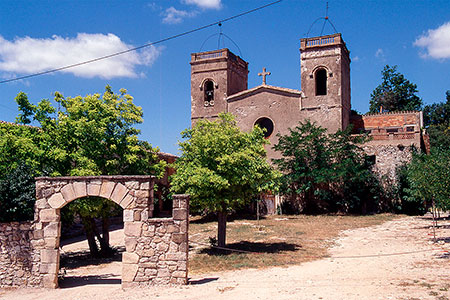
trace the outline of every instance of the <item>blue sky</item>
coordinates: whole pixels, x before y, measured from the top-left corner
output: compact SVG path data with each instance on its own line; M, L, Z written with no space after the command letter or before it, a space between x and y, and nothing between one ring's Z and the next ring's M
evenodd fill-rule
M0 8L0 80L26 75L105 55L152 42L223 19L271 2L260 0L195 0L137 1L14 1L2 0ZM368 111L371 91L381 82L381 71L386 64L398 66L398 70L418 86L419 94L426 104L443 101L446 90L450 90L450 1L413 1L401 0L379 1L341 1L329 0L329 16L337 31L341 32L351 54L352 108L364 113ZM106 85L110 84L115 92L124 87L134 98L135 103L144 109L144 123L138 126L142 131L141 138L166 152L177 153L177 144L182 130L190 126L190 53L217 49L219 26L214 26L201 31L126 55L61 72L8 83L0 84L0 120L13 121L18 112L14 99L19 91L26 92L32 102L36 103L43 98L52 99L52 94L57 90L67 97L103 92ZM220 44L249 62L249 89L262 83L257 74L264 67L273 74L266 79L269 85L300 89L299 39L305 36L312 23L325 15L326 0L285 0L278 4L223 24L222 30L239 48L226 39ZM317 22L309 36L319 35L323 22ZM323 34L335 33L327 24Z

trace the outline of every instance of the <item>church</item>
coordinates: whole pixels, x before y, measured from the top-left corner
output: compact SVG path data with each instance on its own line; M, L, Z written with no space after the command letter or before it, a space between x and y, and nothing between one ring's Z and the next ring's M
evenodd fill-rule
M292 89L267 85L265 77L270 74L265 69L257 75L262 76L262 85L248 89L248 63L228 49L223 49L191 54L191 121L192 127L198 119L214 120L222 112L232 113L236 118L238 126L245 131L249 131L256 125L266 129L265 136L271 142L266 147L268 160L281 156L271 146L278 143L278 134L283 135L289 134L289 129L308 119L332 133L345 128L352 123L354 134L367 133L372 137L363 147L374 163L374 171L390 180L395 180L395 168L411 159L411 146L425 150L427 145L427 136L422 133L423 123L422 112L393 112L364 115L351 114L350 58L348 49L340 33L336 34L300 39L301 90Z

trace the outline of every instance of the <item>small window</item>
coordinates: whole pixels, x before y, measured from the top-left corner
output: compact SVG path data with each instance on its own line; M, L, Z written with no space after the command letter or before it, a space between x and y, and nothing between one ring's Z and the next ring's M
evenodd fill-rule
M316 95L327 95L327 73L325 69L320 69L316 71L315 77L316 91Z
M406 129L407 132L413 132L414 130L414 126L407 126Z
M390 133L395 133L399 131L399 129L397 128L390 128L385 130L387 131L385 132Z
M264 130L264 136L265 138L269 138L273 132L274 128L274 126L273 121L269 119L270 118L262 117L255 122L255 126L258 126Z
M204 98L205 106L213 106L214 104L214 85L213 81L209 80L204 83Z

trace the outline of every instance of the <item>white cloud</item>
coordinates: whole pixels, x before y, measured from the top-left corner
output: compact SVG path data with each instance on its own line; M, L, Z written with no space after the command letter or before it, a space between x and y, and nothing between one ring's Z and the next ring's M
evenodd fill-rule
M168 24L177 24L182 22L184 18L193 17L197 15L197 12L190 12L182 10L178 10L173 7L168 7L163 13L164 18L163 18L162 22Z
M353 63L354 62L356 62L360 61L360 57L358 56L356 56L352 58Z
M435 29L431 29L425 34L418 38L414 43L414 45L420 47L425 48L427 53L421 55L424 57L429 57L437 59L443 59L450 58L450 22L448 22Z
M375 54L375 57L382 61L385 61L385 54L383 49L379 48L379 50L378 48Z
M183 0L184 3L189 4L197 5L199 7L205 9L221 9L222 5L221 0Z
M64 38L56 35L50 38L42 39L37 39L29 37L19 38L9 41L0 36L0 71L12 73L27 74L40 72L94 59L100 57L133 48L133 45L128 45L120 40L120 38L113 34L94 34L80 33L74 38ZM137 77L136 67L140 65L150 66L157 58L160 55L161 49L151 46L138 52L134 51L106 59L84 65L63 70L60 72L70 73L76 76L89 78L96 77L106 78L107 79L117 77Z

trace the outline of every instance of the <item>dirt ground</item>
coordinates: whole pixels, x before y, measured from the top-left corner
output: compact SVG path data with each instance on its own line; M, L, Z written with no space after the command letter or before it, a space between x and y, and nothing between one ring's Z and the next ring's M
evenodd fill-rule
M151 287L143 289L120 290L120 262L113 262L94 269L104 275L93 277L84 284L79 282L75 284L65 283L66 287L55 290L31 289L7 290L0 291L0 299L19 300L37 299L42 300L64 299L83 300L104 300L125 299L129 300L152 299L271 299L347 299L393 299L410 300L425 299L450 300L450 221L440 221L440 226L437 231L437 243L432 242L431 218L417 217L406 217L401 219L387 222L381 225L345 231L338 237L329 252L331 257L294 266L241 270L207 274L190 278L190 285L170 287ZM80 268L68 275L75 277L94 268L89 266ZM84 245L75 243L70 246L72 250ZM89 270L82 268L93 268Z

